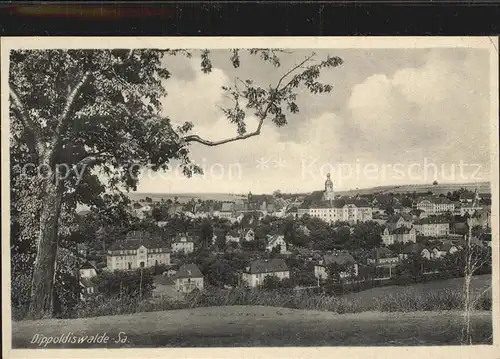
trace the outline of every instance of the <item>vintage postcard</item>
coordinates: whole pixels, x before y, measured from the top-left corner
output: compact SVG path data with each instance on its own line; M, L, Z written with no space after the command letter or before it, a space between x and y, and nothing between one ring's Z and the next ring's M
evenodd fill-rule
M3 348L5 357L281 357L411 357L498 357L499 304L498 39L486 37L320 38L70 38L10 38L1 38L2 90L2 242Z

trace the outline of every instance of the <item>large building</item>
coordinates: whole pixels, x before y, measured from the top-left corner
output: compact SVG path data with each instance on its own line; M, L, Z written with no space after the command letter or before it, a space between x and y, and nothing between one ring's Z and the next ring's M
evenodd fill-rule
M428 217L430 218L424 218L414 223L414 227L418 235L429 237L440 237L449 235L450 231L450 224L443 219L437 218Z
M337 199L334 200L313 205L305 211L302 208L301 213L302 215L306 213L313 217L319 218L327 222L345 221L351 223L363 222L372 220L372 210L369 203L361 199Z
M311 196L312 197L311 203L304 205L297 209L297 216L301 217L306 214L323 220L332 223L338 221L342 221L352 223L363 222L372 220L372 207L370 203L363 199L358 197L354 198L335 198L332 181L331 181L329 173L325 182L325 188L324 192L314 192ZM321 198L316 195L321 194Z
M108 249L106 270L133 270L139 268L143 268L152 267L159 264L166 265L170 265L170 251L167 245L143 232L130 232L127 236L126 240L116 242Z
M417 203L417 209L421 210L421 211L425 212L425 215L433 215L448 212L454 212L455 208L455 203L444 197L435 197L431 198L422 200Z
M403 226L401 227L397 227L393 229L387 228L386 227L382 235L382 242L387 246L391 245L395 243L416 243L416 232L415 228L408 228Z

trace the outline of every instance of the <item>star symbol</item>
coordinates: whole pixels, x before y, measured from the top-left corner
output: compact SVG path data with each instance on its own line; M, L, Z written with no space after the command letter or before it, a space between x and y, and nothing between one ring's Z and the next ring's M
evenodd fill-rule
M276 159L272 162L274 162L274 168L283 168L287 167L287 165L286 160L282 159L280 155L278 155Z
M268 168L269 168L269 162L270 160L271 159L262 157L256 161L257 163L257 168L261 170L262 171Z

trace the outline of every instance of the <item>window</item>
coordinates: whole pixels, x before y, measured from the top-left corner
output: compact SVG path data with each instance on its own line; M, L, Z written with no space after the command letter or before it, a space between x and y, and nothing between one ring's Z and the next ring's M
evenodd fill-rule
M143 268L144 268L145 264L144 261L141 261L140 263L140 267Z
M128 264L128 268L130 271L132 264L130 261Z

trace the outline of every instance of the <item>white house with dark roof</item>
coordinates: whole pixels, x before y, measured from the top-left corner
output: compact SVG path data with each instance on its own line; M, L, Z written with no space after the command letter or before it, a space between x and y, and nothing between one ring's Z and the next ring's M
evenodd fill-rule
M229 242L240 243L240 237L241 237L237 230L231 230L226 234L225 239L226 237L226 242Z
M91 279L97 276L97 272L96 268L93 264L86 260L79 269L79 279L80 285L83 289L83 293L80 296L83 301L88 295L96 294L97 290L97 287Z
M118 241L113 244L107 251L107 270L132 270L140 268L152 267L159 264L170 265L170 249L163 242L156 238L152 238L148 233L135 231L129 233L126 240Z
M358 274L358 265L356 261L353 256L346 252L338 252L340 253L335 253L324 255L314 267L314 276L320 280L328 279L328 266L334 264L346 268L345 271L340 272L340 278L347 278L352 276L353 274L355 278Z
M269 236L267 241L266 250L270 252L274 250L273 249L277 248L279 252L279 253L284 254L288 253L287 250L287 245L284 239L284 235L274 234L276 235Z
M194 241L190 239L185 235L178 235L172 243L171 248L172 249L172 253L181 253L188 254L194 252Z
M439 244L435 246L431 247L431 258L436 259L442 258L448 254L452 254L457 252L459 250L457 246L450 241L444 241Z
M252 261L248 267L241 273L241 278L242 282L246 283L251 287L257 287L263 285L264 279L268 276L275 276L281 280L286 278L290 278L290 274L289 269L284 260L277 258L272 259L263 259Z
M193 291L194 289L203 290L204 286L204 280L203 275L200 270L196 264L190 263L192 264L185 264L181 265L176 273L172 278L175 283L176 290L183 293L188 293Z

